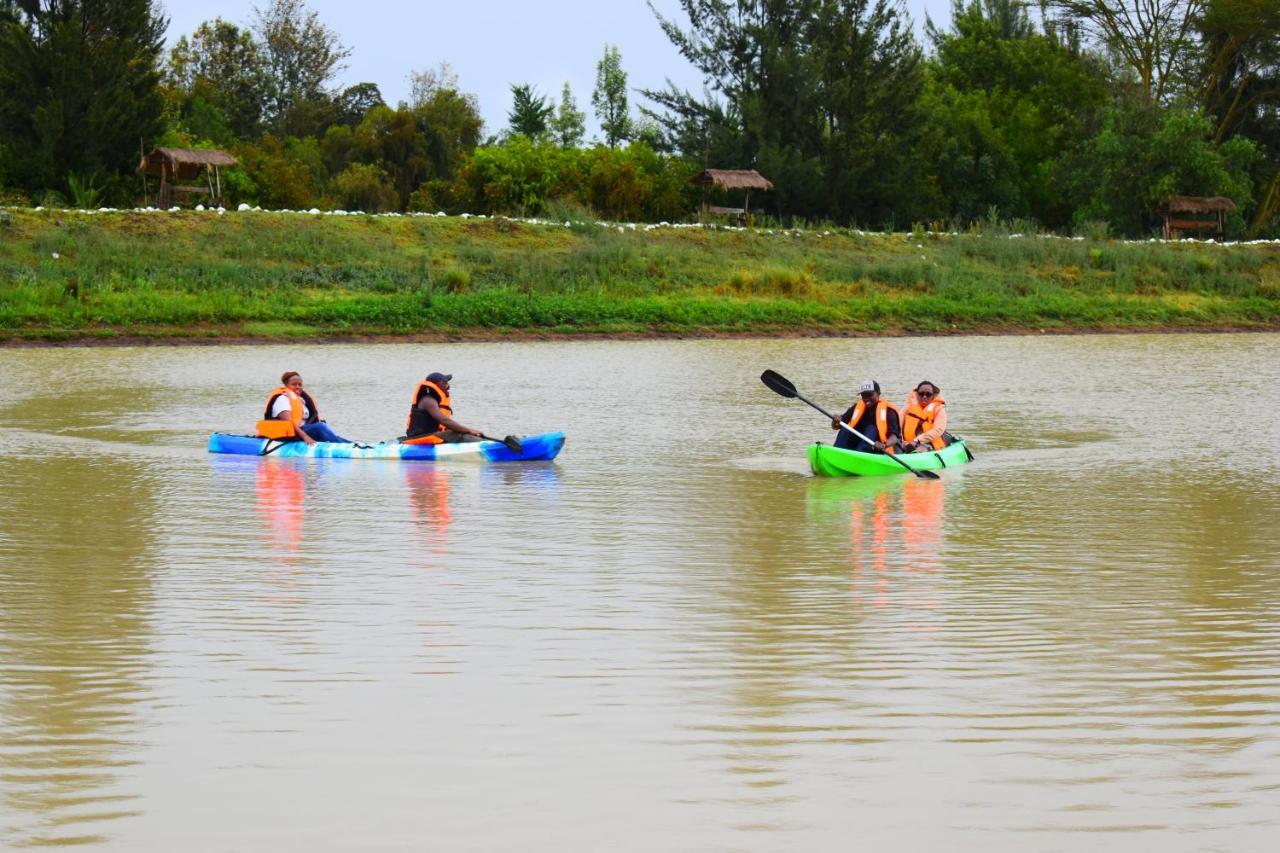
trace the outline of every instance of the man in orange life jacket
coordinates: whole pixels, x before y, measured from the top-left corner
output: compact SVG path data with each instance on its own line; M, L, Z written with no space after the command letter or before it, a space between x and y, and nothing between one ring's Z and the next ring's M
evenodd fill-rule
M452 374L433 372L421 381L415 390L406 426L406 435L402 441L408 444L429 444L482 441L481 432L463 425L452 418L452 408L449 390Z
M901 439L901 418L897 408L890 403L881 399L881 390L878 382L867 380L861 384L859 394L860 399L837 419L832 421L833 428L839 430L834 445L839 448L870 453L892 452ZM841 427L840 421L847 423L864 436L873 439L874 443L870 444Z

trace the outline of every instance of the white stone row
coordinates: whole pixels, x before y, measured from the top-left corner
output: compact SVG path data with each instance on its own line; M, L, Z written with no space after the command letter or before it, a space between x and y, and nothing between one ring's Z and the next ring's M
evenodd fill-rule
M268 210L241 202L235 211L239 213L265 213L333 216L374 216L388 218L450 218L504 221L539 226L571 228L575 223L568 221L554 221L540 218L462 213L452 217L444 212L389 212L369 214L363 211L332 210L324 211L317 208L306 210L279 209ZM620 233L666 229L702 229L718 231L743 232L750 230L746 227L708 223L673 223L666 221L655 223L614 222L598 220L590 224L603 228L614 228ZM1224 247L1280 245L1280 239L1266 239L1220 242L1206 239L1186 238L1167 240L1160 238L1107 240L1125 245L1174 243ZM49 209L59 212L92 215L102 213L175 213L184 210L176 205L164 210L150 206L128 209L103 207L95 210L68 208ZM834 235L831 230L809 231L799 228L781 229L754 229L757 233L775 236L797 237L802 236L826 237ZM908 232L879 232L850 228L844 232L850 236L909 239L913 236ZM1004 235L1006 239L1050 239L1074 241L1086 241L1085 237L1044 233L1029 235L1015 233ZM969 232L927 232L925 236L931 238L972 236ZM224 207L210 208L198 204L192 212L216 213L219 217L228 213ZM12 206L0 206L0 210L22 210L45 211L45 207L24 208Z

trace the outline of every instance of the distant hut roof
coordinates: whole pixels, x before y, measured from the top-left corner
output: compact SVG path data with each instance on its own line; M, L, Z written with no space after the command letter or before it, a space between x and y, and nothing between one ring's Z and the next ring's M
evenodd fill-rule
M1175 196L1168 200L1167 207L1170 212L1177 213L1205 213L1228 212L1236 209L1236 204L1228 197L1201 197Z
M234 166L238 161L231 155L221 150L205 149L186 149L161 147L144 156L137 170L156 177L161 174L161 163L168 163L171 171L181 179L188 179L207 166L221 167Z
M732 170L708 169L699 173L691 179L691 183L699 185L712 185L720 189L750 189L773 190L773 183L754 170Z

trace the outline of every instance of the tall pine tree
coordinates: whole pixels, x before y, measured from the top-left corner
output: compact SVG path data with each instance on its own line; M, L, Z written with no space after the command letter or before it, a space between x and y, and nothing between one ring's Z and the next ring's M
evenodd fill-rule
M154 142L162 130L162 102L159 65L167 23L152 0L8 0L0 5L0 148L7 153L9 180L33 195L47 189L65 189L70 175L95 179L110 201L123 202L131 199L140 146Z

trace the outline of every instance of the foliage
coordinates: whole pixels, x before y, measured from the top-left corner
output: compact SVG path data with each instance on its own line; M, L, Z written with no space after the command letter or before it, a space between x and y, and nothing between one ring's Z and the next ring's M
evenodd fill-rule
M300 209L311 208L316 200L320 176L313 165L303 161L308 159L297 140L284 140L267 133L260 142L242 145L235 153L254 193L252 197L238 198L228 192L227 197L230 203L251 202L267 208Z
M344 208L350 210L359 210L373 213L396 210L400 207L399 199L393 186L384 171L376 165L354 163L333 178L333 186L338 203Z
M551 204L568 202L617 221L674 220L686 218L692 209L692 188L688 182L697 169L693 162L662 157L640 142L625 148L561 149L549 143L536 143L524 137L513 137L504 145L478 148L451 194L452 207L446 204L446 209L471 211L525 216L546 214Z
M1081 202L1075 214L1075 221L1104 220L1123 235L1150 234L1158 223L1161 206L1173 195L1226 196L1234 199L1239 209L1228 218L1228 234L1239 237L1245 225L1241 215L1248 212L1253 200L1248 171L1257 152L1252 141L1238 137L1220 145L1213 143L1211 123L1199 114L1183 109L1171 109L1160 114L1141 104L1109 108L1102 132L1082 145L1070 162L1069 185Z
M10 180L31 194L60 184L65 174L102 174L104 199L120 202L128 201L137 187L131 175L138 158L138 139L153 140L160 136L163 102L160 94L158 65L166 22L151 0L117 0L111 3L70 0L40 2L7 3L7 14L0 14L0 149L7 151Z
M1008 216L1031 217L1058 229L1069 224L1073 211L1056 184L1056 161L1098 122L1106 97L1105 86L1086 58L1074 55L1057 41L1036 32L1023 6L1013 0L971 0L967 6L953 0L951 32L941 32L930 24L929 33L935 49L924 107L929 119L926 155L935 166L947 216L964 221L976 220L993 204Z
M924 125L920 105L924 82L919 49L901 15L901 7L890 0L804 0L743 4L728 0L680 0L692 28L686 30L670 19L658 19L678 51L704 74L707 93L700 97L674 89L643 92L665 110L660 116L670 138L685 155L726 167L755 167L775 182L776 191L766 201L772 209L795 216L826 216L881 225L898 217L923 218L931 211L929 183L919 144Z
M298 132L310 129L309 119L331 99L330 84L343 68L351 52L340 41L337 33L322 23L317 13L307 7L305 0L271 0L267 6L256 10L255 30L263 48L269 85L266 114L268 120L277 131Z
M620 52L615 45L606 45L603 56L597 65L596 85L592 95L592 105L600 121L606 144L613 148L630 137L631 121L626 93L627 73L622 69Z
M211 108L219 113L226 131L217 135L203 128L192 128L196 136L217 140L221 144L255 135L260 131L270 83L261 46L249 31L218 18L202 23L190 37L182 36L170 52L166 72L166 81L179 110L188 116L197 111L207 113ZM197 123L209 124L207 117L197 117Z
M1135 76L1143 100L1150 104L1162 103L1176 85L1178 72L1187 54L1194 49L1194 22L1205 6L1206 0L1144 0L1140 2L1118 2L1114 0L1045 0L1046 7L1079 23L1107 48L1120 57L1127 70Z
M585 135L585 114L578 107L567 80L563 86L561 97L556 113L550 120L550 130L552 138L561 148L573 148L580 145Z
M513 100L512 108L507 115L511 133L525 136L532 140L540 140L548 134L550 124L555 114L555 108L529 84L511 84Z

